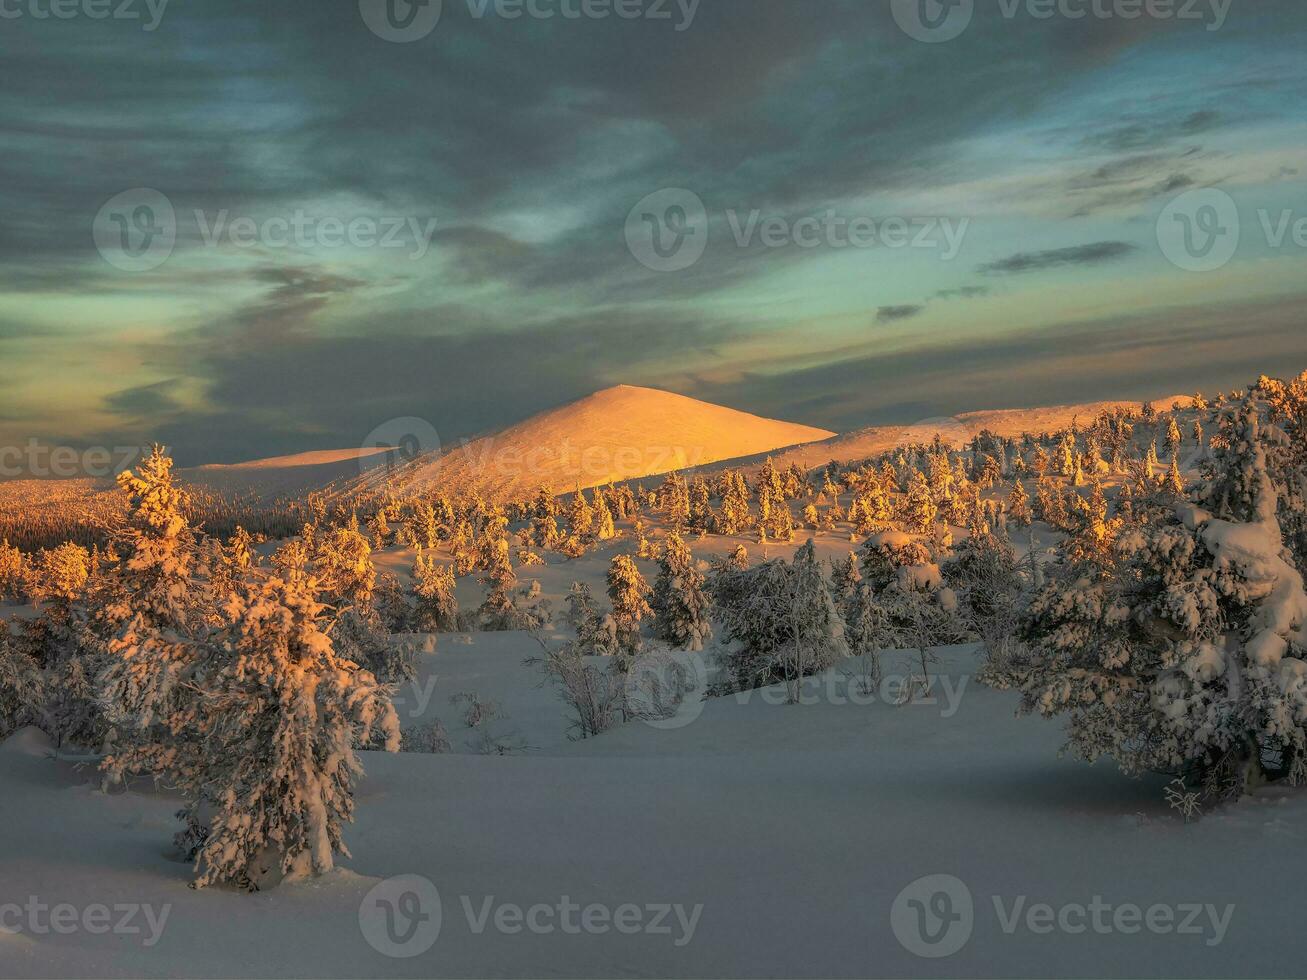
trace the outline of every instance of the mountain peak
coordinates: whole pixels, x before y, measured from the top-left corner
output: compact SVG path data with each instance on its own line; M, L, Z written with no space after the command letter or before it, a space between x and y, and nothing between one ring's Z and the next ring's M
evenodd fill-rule
M834 432L757 416L660 389L620 383L532 417L498 433L454 449L411 472L413 489L459 492L473 489L497 500L524 499L544 485L557 493L663 474L832 438Z

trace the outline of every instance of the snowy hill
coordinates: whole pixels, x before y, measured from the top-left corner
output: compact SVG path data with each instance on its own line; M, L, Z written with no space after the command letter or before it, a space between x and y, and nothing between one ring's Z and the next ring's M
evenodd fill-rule
M828 439L835 434L823 429L760 417L662 390L620 385L536 416L492 436L483 437L434 458L418 458L403 475L410 489L461 492L474 489L494 499L526 498L543 484L558 493L656 475Z
M783 467L795 463L805 469L812 469L833 461L843 463L859 461L905 445L930 443L937 433L950 446L960 447L983 431L1009 437L1052 432L1068 427L1077 419L1082 426L1089 425L1100 412L1122 409L1140 410L1144 403L1136 401L1101 401L1048 407L986 410L965 413L955 416L926 419L909 425L874 426L852 431L827 440L793 447L783 452L770 454L776 464ZM1175 395L1151 400L1158 412L1168 410L1176 403L1189 408L1194 400L1192 395ZM763 462L761 457L756 460L735 460L732 465L744 465Z
M189 483L201 485L222 493L251 494L267 498L298 495L357 477L369 458L385 452L379 449L350 449L310 452L227 465L207 465L178 471L181 478Z

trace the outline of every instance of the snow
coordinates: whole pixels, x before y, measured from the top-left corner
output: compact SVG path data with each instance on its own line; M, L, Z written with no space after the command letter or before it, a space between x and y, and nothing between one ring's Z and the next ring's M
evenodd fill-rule
M102 795L88 769L20 753L0 752L7 832L0 840L6 896L37 896L46 903L145 903L166 920L154 946L143 914L140 935L0 935L0 976L724 976L1046 976L1091 963L1094 975L1286 976L1307 952L1295 915L1306 802L1272 793L1187 826L1161 802L1160 780L1127 781L1109 765L1090 767L1057 758L1058 726L1013 716L1015 699L969 681L977 660L971 647L946 649L935 704L852 703L837 673L809 683L805 705L785 706L781 689L707 702L689 724L668 731L634 723L587 742L567 743L530 671L511 666L530 650L519 634L443 639L429 666L453 687L474 686L502 697L534 748L514 757L366 753L356 823L345 832L353 857L331 875L252 895L187 888L189 869L168 853L176 799L137 783L126 794ZM992 902L996 895L1008 911L1021 895L1035 902L1233 903L1235 911L1223 943L1209 947L1201 935L1004 933ZM461 899L478 912L489 895L495 904L676 904L703 909L691 941L679 947L673 935L474 932ZM940 872L961 878L975 896L976 922L971 942L947 960L921 960L899 944L889 914L898 893L915 879ZM362 937L359 906L371 889L395 875L421 875L438 888L444 913L439 937L429 951L408 960L381 955ZM889 673L909 670L909 659L890 654ZM960 690L954 714L944 693Z
M1280 530L1274 523L1238 524L1213 519L1201 531L1203 541L1216 558L1218 563L1234 567L1248 582L1251 596L1265 597L1256 615L1256 622L1262 631L1249 642L1249 656L1261 664L1274 665L1286 651L1285 639L1296 636L1307 621L1307 595L1301 574L1281 556Z
M0 753L17 754L35 758L53 758L56 753L56 748L52 739L44 732L33 726L26 726L13 733L9 738L0 743Z
M267 499L285 495L291 496L344 483L357 478L370 459L386 450L352 449L309 452L226 465L215 464L179 470L177 475L183 482L208 488L221 493L249 494Z
M543 484L558 493L658 475L830 438L835 434L822 429L764 418L660 390L620 385L536 416L503 431L448 450L436 459L419 461L404 476L413 488L458 493L475 489L494 499L527 499Z

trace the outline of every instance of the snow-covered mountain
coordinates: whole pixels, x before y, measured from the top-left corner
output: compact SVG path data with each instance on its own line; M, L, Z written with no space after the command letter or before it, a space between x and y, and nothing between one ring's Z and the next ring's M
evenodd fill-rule
M295 496L341 482L355 479L369 464L369 460L386 451L381 449L353 449L310 452L227 465L207 465L178 471L181 478L187 482L201 485L222 493L251 494L263 497Z
M544 485L559 493L687 469L833 438L833 432L804 425L764 418L662 390L619 385L538 415L498 433L414 461L403 471L404 486L416 490L442 490L453 493L475 489L493 499L523 499Z

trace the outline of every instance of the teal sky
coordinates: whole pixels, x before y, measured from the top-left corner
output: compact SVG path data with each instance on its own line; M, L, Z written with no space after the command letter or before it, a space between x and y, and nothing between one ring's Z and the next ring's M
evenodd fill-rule
M3 221L0 225L0 444L120 445L161 439L187 464L355 445L392 417L426 418L448 443L614 383L658 386L755 412L836 429L1000 407L1234 387L1262 373L1297 374L1307 364L1307 5L1293 0L1201 0L1192 18L1117 16L1039 19L1022 3L979 0L965 31L939 44L914 39L899 25L912 4L874 0L703 0L688 22L672 3L672 21L477 16L464 0L445 0L438 25L421 39L392 44L371 31L358 1L297 4L172 0L149 31L143 21L38 18L44 0L25 0L0 26ZM917 244L858 248L819 234L804 247L735 240L751 217L786 229L829 214L885 232L900 218ZM636 204L668 188L650 213L667 247L679 218L666 203L701 201L706 221L689 214L690 245L707 245L688 267L659 272ZM297 219L309 230L297 241L283 230Z

